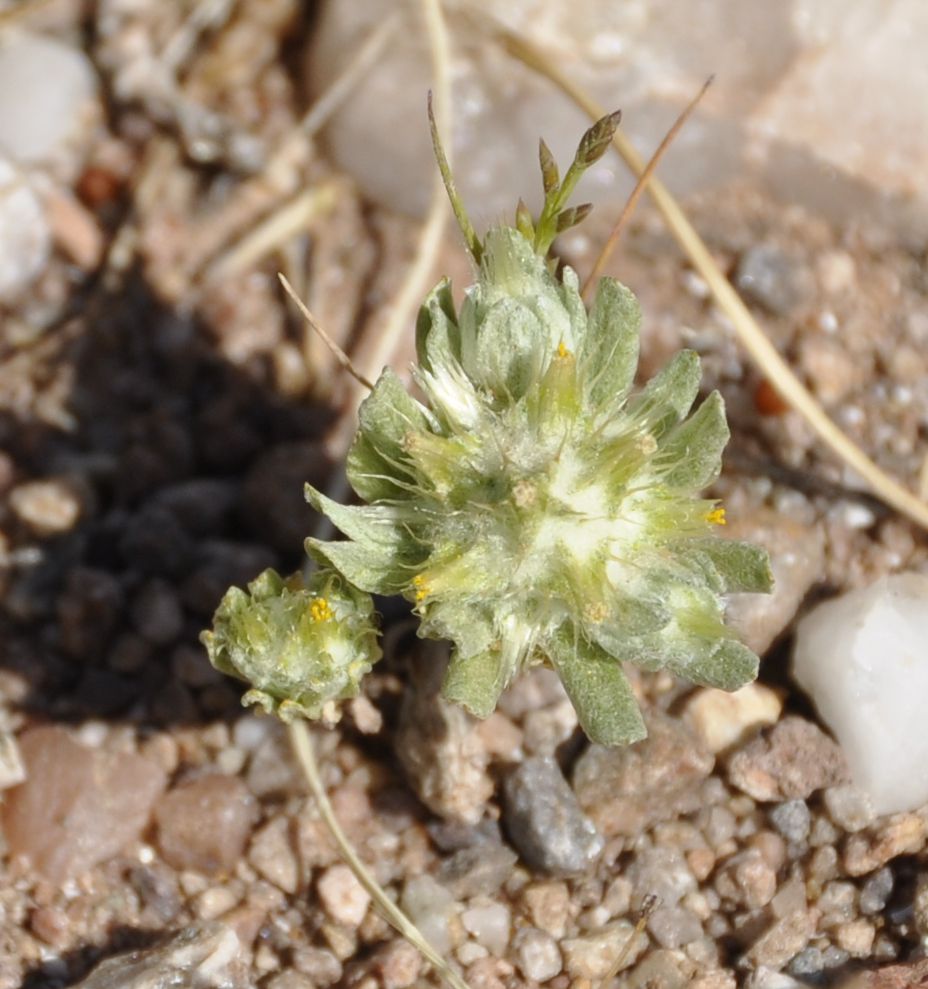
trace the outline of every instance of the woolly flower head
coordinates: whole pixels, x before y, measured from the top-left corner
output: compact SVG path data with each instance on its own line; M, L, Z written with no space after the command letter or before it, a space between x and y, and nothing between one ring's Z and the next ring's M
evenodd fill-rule
M360 681L380 657L371 598L328 569L317 570L305 584L299 574L285 580L270 568L249 584L247 593L236 586L228 590L214 616L212 631L204 632L201 637L213 665L222 672L236 677L252 685L243 697L243 704L257 704L287 722L297 717L335 721L338 717L338 702L358 695Z
M632 389L638 358L640 313L634 295L613 279L602 279L589 313L580 298L576 275L568 268L554 276L544 256L555 233L581 216L584 208L563 209L565 198L582 169L605 149L603 121L588 132L563 183L542 144L546 205L536 225L520 205L516 228L495 228L478 244L448 184L458 218L478 266L478 280L456 312L448 282L441 283L426 300L418 320L415 379L426 401L416 401L388 368L360 409L360 426L346 464L349 481L365 505L345 508L308 486L307 498L349 538L340 542L308 541L308 550L366 592L403 595L416 607L422 635L452 640L454 648L443 691L481 718L492 712L502 691L521 667L544 662L557 670L589 737L605 744L631 743L647 733L622 666L629 661L650 670L664 668L700 683L733 690L756 676L758 658L724 626L724 593L770 589L768 556L757 547L716 537L725 512L698 492L717 477L728 432L721 396L713 392L688 419L700 382L699 359L692 351L683 351L641 391Z

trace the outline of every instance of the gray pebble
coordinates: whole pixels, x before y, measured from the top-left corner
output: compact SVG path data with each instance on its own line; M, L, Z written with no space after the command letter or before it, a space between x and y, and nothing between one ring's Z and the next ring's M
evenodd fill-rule
M742 255L735 272L735 284L749 301L760 305L775 315L787 315L808 300L811 288L811 276L797 261L773 244L759 244L751 248Z
M698 940L704 935L701 922L692 912L681 906L664 907L660 905L651 915L648 921L647 929L661 947L669 949L678 949Z
M677 849L670 847L657 847L640 851L631 861L623 874L632 884L632 907L639 910L647 896L657 896L662 907L675 907L685 895L696 890L697 884L684 857Z
M823 962L826 969L838 968L844 965L849 961L850 957L848 952L834 945L830 945L823 950Z
M808 947L797 954L790 962L788 966L788 971L790 975L800 978L818 975L826 968L822 950L816 947Z
M880 913L885 907L893 888L894 880L891 871L887 866L879 869L867 878L861 889L859 900L859 909L862 914L869 915Z
M808 806L804 800L797 799L781 803L772 809L769 816L772 824L776 829L786 840L796 844L803 842L808 838L811 824L811 816Z
M450 927L451 921L459 909L451 892L428 875L421 875L406 881L401 898L401 907L419 928L426 939L436 950L443 954L448 954L453 944L453 937Z
M451 891L457 900L464 900L479 895L494 895L509 877L517 861L517 856L511 849L500 843L488 841L459 850L443 863L439 871L438 880Z
M184 929L164 945L107 959L98 966L76 989L167 989L174 986L193 985L213 979L238 958L240 951L239 939L231 928L217 922Z
M603 849L603 840L592 823L582 812L556 761L549 757L534 757L525 760L505 781L503 792L503 819L511 840L521 855L530 866L555 875L569 875L584 872Z

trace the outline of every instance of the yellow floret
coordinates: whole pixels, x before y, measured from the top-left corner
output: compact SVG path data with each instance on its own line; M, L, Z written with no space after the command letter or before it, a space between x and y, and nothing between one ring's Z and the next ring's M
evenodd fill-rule
M310 616L312 620L317 622L328 621L334 617L334 613L327 599L323 597L315 597L310 604Z

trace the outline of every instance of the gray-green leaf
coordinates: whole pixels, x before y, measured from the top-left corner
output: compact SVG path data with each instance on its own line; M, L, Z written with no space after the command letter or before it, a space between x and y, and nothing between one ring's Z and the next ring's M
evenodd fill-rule
M681 421L689 411L698 393L700 378L700 359L693 350L682 350L654 377L650 380L642 392L629 406L629 413L647 423L652 434L657 438Z
M694 414L675 428L661 445L656 464L659 469L661 464L673 465L662 476L663 483L672 489L680 491L693 491L700 490L718 478L721 468L721 455L730 435L726 419L724 402L719 392L715 391L706 398Z
M505 665L502 650L490 650L465 658L455 652L446 672L442 687L442 695L449 701L460 704L478 718L487 718L495 709L500 695L507 685L514 671Z
M585 343L581 357L587 368L590 379L589 399L594 407L618 405L626 396L633 382L639 356L639 332L641 317L640 306L631 291L614 279L604 278L598 283L597 292L589 316Z
M578 715L581 726L591 740L604 745L624 745L646 738L647 732L635 698L620 662L595 645L587 642L568 622L549 641L550 658Z

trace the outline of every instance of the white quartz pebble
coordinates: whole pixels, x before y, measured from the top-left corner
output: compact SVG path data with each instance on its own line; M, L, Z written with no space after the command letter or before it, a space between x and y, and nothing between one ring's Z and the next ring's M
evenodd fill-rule
M0 155L0 304L12 302L32 284L42 273L48 260L51 243L50 230L43 207L38 196L24 174L9 161Z
M867 588L851 592L818 606L798 624L793 665L794 677L807 692L844 751L856 784L871 795L877 813L886 814L912 810L928 802L928 725L924 709L928 695L928 575L905 573L882 578Z
M20 165L47 168L54 177L69 182L76 177L102 115L96 75L91 62L78 48L48 37L23 33L5 36L0 43L0 152Z

